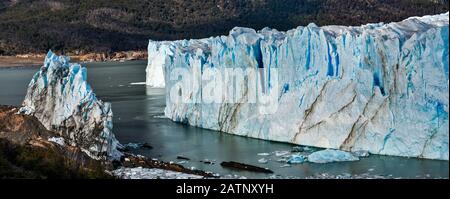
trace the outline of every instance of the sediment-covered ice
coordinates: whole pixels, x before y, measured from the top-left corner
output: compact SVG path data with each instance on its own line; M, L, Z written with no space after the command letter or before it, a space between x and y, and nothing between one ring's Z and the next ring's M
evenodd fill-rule
M111 158L118 158L120 155L116 148L119 144L112 131L113 125L112 120L113 115L110 103L105 103L98 99L90 86L87 82L87 69L78 64L69 63L69 58L64 56L58 56L50 51L46 56L44 64L41 68L33 77L28 86L27 94L20 110L20 112L35 116L46 128L60 134L67 144L80 147L83 152L96 159Z
M367 151L373 154L379 154L449 160L449 124L448 120L449 102L449 52L449 13L439 15L409 18L401 22L369 24L357 27L331 26L318 27L313 24L284 32L267 28L257 31L247 28L234 28L229 35L196 40L164 41L149 41L149 62L147 70L147 84L166 87L166 102L165 115L174 121L238 135L318 147L337 149L348 151Z

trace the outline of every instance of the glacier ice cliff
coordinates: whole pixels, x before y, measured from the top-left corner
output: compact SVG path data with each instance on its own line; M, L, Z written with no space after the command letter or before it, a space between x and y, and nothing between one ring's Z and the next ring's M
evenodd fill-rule
M118 158L121 154L116 148L121 144L116 140L112 130L113 126L112 119L113 115L110 103L105 103L98 99L90 86L87 82L87 69L78 64L69 63L69 58L64 56L58 56L49 51L41 68L33 77L28 86L27 94L20 110L23 113L35 116L46 128L59 134L65 139L66 143L75 146L80 147L86 154L95 159Z
M158 43L154 42L155 43L151 42L150 43L148 47L148 64L146 70L146 85L157 88L163 88L165 87L165 83L163 70L167 53L169 49L163 49L167 47L168 46L162 46Z
M348 151L368 151L373 154L377 154L449 160L449 70L449 13L439 15L408 18L402 22L369 24L357 27L331 26L318 27L313 24L284 32L267 28L257 31L247 28L234 28L229 35L195 40L163 41L150 41L148 51L147 85L166 88L166 102L165 115L175 121L204 128L250 137ZM244 78L230 78L230 73L244 73L250 70ZM261 100L265 96L270 100L250 101L254 96ZM212 95L214 100L203 100ZM269 104L274 107L265 110Z

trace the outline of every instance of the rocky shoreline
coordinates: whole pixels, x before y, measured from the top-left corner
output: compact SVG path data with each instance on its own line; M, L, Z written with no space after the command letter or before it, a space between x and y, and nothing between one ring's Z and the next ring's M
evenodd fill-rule
M83 153L79 147L53 142L51 138L60 137L57 133L47 130L42 123L40 123L36 117L23 114L18 114L18 107L0 105L0 140L1 144L0 159L0 164L3 168L0 178L97 178L110 178L113 177L103 171L107 168L111 168L111 164L95 160Z
M66 55L71 58L72 61L88 63L91 62L120 62L138 60L147 60L147 51L119 51L121 52L105 53L99 53L95 52L89 53L67 53ZM0 68L19 67L28 67L37 66L41 65L44 61L46 54L27 53L29 54L21 54L13 56L0 56Z
M213 174L198 170L189 169L177 164L154 160L138 155L126 153L118 160L96 160L88 156L77 146L73 146L59 142L54 138L60 138L59 134L48 130L40 123L36 117L18 113L19 107L0 105L0 166L5 169L0 172L0 178L116 178L121 176L114 175L113 171L119 169L143 168L164 170L164 171L203 177L214 178ZM11 151L21 151L15 154L11 154ZM37 154L39 154L35 157L31 157ZM42 159L35 159L39 157ZM22 173L22 175L17 174Z

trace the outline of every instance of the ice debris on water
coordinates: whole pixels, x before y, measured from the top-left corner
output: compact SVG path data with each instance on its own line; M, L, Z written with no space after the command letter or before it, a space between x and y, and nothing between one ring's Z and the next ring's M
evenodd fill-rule
M299 164L303 163L307 161L307 157L302 155L292 155L287 161L287 163L292 164Z
M367 157L371 154L366 150L359 150L351 152L356 156L359 157Z
M275 156L284 156L290 154L290 152L288 151L276 151L274 152Z
M259 163L264 164L268 163L268 160L266 158L262 158L258 160Z
M142 148L151 149L153 148L150 144L146 143L129 143L122 146L124 147L122 148L130 150L131 149L137 149Z
M125 179L200 179L205 178L202 176L178 172L167 170L151 168L144 168L140 167L132 168L127 168L123 167L112 171L114 175L120 178Z
M292 148L291 152L303 152L304 151L303 147L299 146L296 146Z
M318 151L313 153L308 156L308 160L309 162L318 163L329 163L333 162L352 161L357 161L360 159L348 152L337 150L331 149L327 149L325 150Z

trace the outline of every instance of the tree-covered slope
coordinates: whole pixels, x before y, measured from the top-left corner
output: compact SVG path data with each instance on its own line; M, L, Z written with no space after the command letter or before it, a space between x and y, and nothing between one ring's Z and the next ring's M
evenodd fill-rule
M198 38L226 34L235 26L242 26L260 29L267 26L281 30L286 30L313 22L319 25L337 24L342 25L358 25L373 22L382 22L399 21L410 16L416 16L446 12L448 8L448 0L238 0L112 0L5 0L0 2L0 54L10 54L34 52L44 52L49 49L71 51L112 51L146 49L148 39L161 40L169 40L187 38Z

